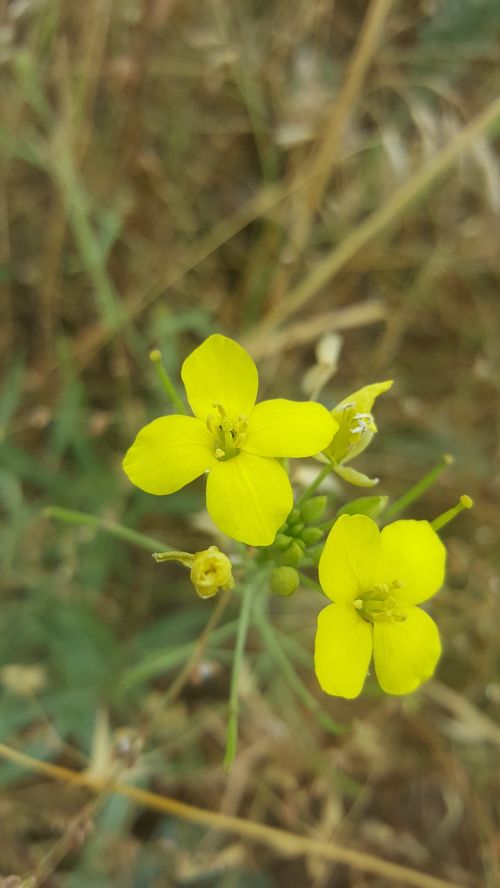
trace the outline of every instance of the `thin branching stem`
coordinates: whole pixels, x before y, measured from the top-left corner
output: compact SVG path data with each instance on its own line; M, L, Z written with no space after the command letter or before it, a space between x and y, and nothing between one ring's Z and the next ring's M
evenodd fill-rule
M225 751L224 758L224 770L229 771L232 766L236 755L238 735L239 698L241 670L243 661L246 640L250 624L256 587L255 581L249 580L243 587L241 608L238 622L231 678Z
M445 470L448 467L453 464L453 457L446 453L435 466L427 473L414 485L410 488L397 500L388 507L383 514L385 519L392 519L403 512L426 492L437 480Z

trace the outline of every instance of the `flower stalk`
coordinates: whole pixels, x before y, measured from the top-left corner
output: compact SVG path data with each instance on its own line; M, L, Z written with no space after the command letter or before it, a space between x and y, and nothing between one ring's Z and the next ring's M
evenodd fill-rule
M159 380L166 392L172 404L180 414L186 414L186 408L173 383L165 367L160 350L155 349L150 352L149 356L154 365Z
M474 504L472 498L467 495L462 495L456 505L443 513L431 522L431 526L436 532L454 519L459 514L463 511L472 508Z

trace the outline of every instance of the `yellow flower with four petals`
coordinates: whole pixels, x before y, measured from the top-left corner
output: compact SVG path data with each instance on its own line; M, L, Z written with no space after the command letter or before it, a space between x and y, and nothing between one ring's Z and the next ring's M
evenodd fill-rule
M229 338L217 334L211 336L189 355L183 363L181 375L194 416L170 415L159 417L141 429L125 457L123 467L131 482L148 493L162 495L174 493L207 471L207 509L218 529L235 539L253 546L271 545L279 528L293 507L293 495L289 477L277 458L314 456L326 448L339 425L321 404L278 399L263 401L257 404L258 374L253 360L241 346Z
M329 445L323 453L331 463L333 470L344 480L359 487L371 487L378 483L378 479L373 479L345 464L365 450L378 430L371 410L375 400L378 396L392 387L393 380L386 381L369 384L349 395L336 405L331 412L338 423L338 429Z
M315 647L315 670L322 689L329 694L349 698L357 697L361 691L373 656L378 682L385 692L398 695L411 692L432 675L441 652L439 633L433 620L419 605L432 597L443 583L446 554L445 547L427 521L398 520L380 530L372 519L362 515L341 515L329 533L319 564L319 579L324 592L333 602L319 613Z

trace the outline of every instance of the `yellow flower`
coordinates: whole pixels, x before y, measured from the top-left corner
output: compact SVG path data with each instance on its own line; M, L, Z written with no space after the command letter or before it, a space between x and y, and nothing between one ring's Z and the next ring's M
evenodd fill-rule
M181 375L194 416L173 415L160 417L143 428L126 454L123 467L131 482L148 493L159 495L172 494L208 470L207 508L215 524L227 535L250 545L265 546L272 544L276 533L294 505L289 477L276 458L312 456L328 446L337 428L337 423L322 405L310 402L296 402L283 399L267 400L256 405L258 374L254 362L244 349L234 341L221 335L212 335L183 362Z
M206 550L195 553L190 573L190 578L200 598L209 598L214 596L220 589L227 590L234 588L234 579L232 575L232 566L228 557L215 546L211 546Z
M334 471L345 480L358 486L367 487L375 485L378 479L371 479L345 464L364 451L377 431L377 427L371 411L375 399L393 385L391 380L370 384L351 394L333 408L332 415L340 424L329 446L325 449L324 454L332 464Z
M229 558L215 546L211 546L207 549L192 554L188 552L173 550L153 553L153 557L158 563L177 562L190 569L190 578L199 597L204 598L214 597L220 589L227 590L234 588L234 579L232 573L232 565Z
M443 583L446 553L442 543L427 521L401 520L388 525L380 532L374 520L362 515L342 515L336 522L327 539L319 564L319 579L324 592L335 603L327 606L319 614L315 650L315 670L322 689L330 694L353 699L361 692L372 656L378 681L384 692L399 695L411 692L432 675L442 650L437 626L429 615L417 605L431 598Z

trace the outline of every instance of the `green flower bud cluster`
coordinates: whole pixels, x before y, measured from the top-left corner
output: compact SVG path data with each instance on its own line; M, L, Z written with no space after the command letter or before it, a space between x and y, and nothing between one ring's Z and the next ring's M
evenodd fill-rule
M314 525L323 517L327 502L326 496L316 496L309 499L300 506L293 509L278 533L274 542L275 557L280 565L294 568L300 565L306 566L315 563L322 547L318 545L324 536L324 530Z

